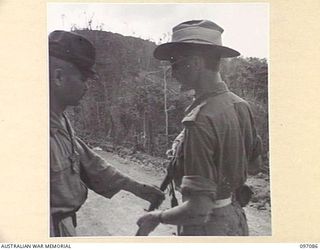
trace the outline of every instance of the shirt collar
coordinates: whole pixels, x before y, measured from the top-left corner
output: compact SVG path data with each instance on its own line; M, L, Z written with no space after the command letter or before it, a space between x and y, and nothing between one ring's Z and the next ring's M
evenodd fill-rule
M68 136L70 136L68 131L66 127L69 123L70 124L65 114L66 113L62 113L61 115L54 113L56 112L51 111L50 114L50 133L56 134L55 133L59 132L58 131ZM64 123L63 121L65 121L65 125ZM71 133L73 132L72 130Z
M230 91L225 83L226 82L221 81L221 82L214 83L213 88L208 92L194 99L191 105L186 108L185 112L188 113L197 106L203 102L210 97L218 95Z
M51 111L50 114L50 128L63 129L64 129L63 123L62 122L63 116L61 115L56 114L55 112Z

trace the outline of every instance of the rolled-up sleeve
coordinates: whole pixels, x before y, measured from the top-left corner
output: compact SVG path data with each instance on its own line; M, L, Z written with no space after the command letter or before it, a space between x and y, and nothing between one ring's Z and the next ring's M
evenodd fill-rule
M242 102L235 105L234 106L239 120L240 128L241 132L244 137L243 140L244 140L246 149L248 161L254 161L258 156L262 154L263 150L262 140L260 136L258 135L256 130L254 118L250 105L246 102Z
M110 198L126 186L130 180L130 178L123 174L113 167L87 146L84 142L77 138L77 147L80 152L80 157L81 177L82 181L91 189L97 193L107 198Z
M189 124L185 126L184 151L184 171L185 175L182 184L182 190L190 192L194 192L198 194L202 193L206 194L215 195L216 190L217 176L217 171L215 167L214 160L214 151L216 147L216 138L214 134L205 127L209 127L199 119L196 123ZM207 188L210 186L210 189ZM196 189L193 187L197 187Z

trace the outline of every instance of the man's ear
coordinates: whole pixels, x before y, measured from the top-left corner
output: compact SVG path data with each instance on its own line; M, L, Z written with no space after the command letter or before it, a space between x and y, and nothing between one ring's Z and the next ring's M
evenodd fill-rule
M60 68L55 68L53 74L54 72L54 84L59 87L62 86L63 82L63 70Z

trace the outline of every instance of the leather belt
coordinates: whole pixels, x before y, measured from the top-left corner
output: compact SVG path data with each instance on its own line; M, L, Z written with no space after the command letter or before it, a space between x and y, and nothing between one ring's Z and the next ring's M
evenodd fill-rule
M212 208L214 209L224 207L231 204L232 203L232 199L230 196L229 198L217 200L213 201Z

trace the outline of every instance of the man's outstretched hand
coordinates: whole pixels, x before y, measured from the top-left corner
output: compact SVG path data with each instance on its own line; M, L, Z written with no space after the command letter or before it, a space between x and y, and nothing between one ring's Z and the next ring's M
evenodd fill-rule
M162 211L151 211L153 212L149 212L142 216L138 219L137 224L139 227L139 232L138 236L148 236L160 223L160 215Z

